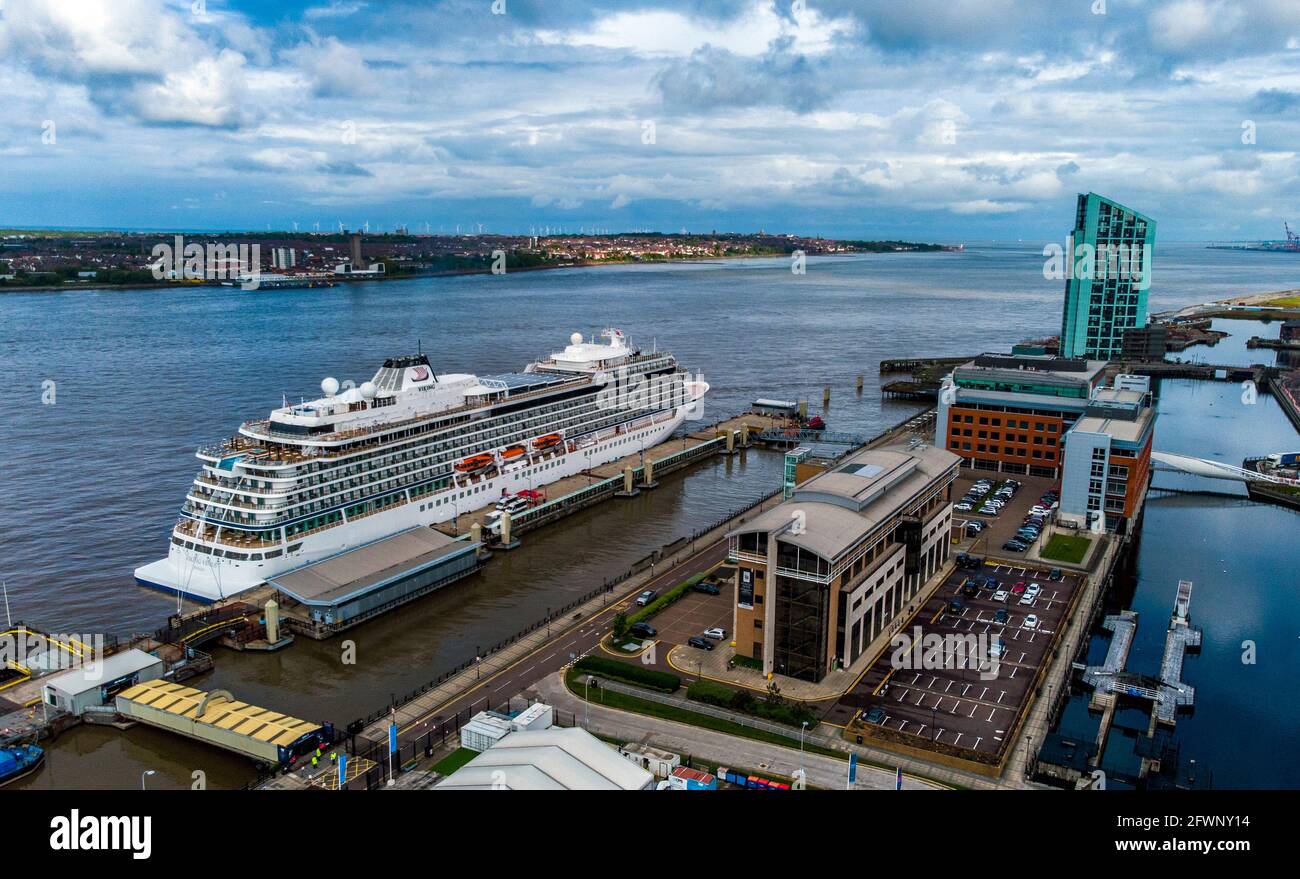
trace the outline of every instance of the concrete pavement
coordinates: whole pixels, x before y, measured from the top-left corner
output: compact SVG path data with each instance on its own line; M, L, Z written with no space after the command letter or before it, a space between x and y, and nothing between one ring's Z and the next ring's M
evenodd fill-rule
M652 717L605 707L595 702L585 703L567 690L559 672L541 679L533 689L541 701L574 715L575 721L592 733L629 742L646 742L658 748L752 770L791 777L802 763L810 786L829 789L846 789L848 761L792 749ZM855 790L894 790L895 772L859 764ZM903 789L938 790L940 786L905 775Z

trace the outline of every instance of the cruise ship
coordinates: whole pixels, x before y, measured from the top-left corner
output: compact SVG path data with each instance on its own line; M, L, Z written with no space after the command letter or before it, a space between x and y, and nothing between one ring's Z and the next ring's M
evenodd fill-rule
M182 507L166 558L135 569L138 583L206 602L233 596L286 572L416 526L431 526L485 506L504 494L535 488L655 445L698 411L709 385L688 375L669 352L637 350L619 329L606 329L597 340L574 333L566 347L516 373L480 377L461 373L435 374L427 354L388 358L370 381L342 390L334 378L321 382L322 398L273 410L268 418L243 423L234 437L195 453L202 464Z

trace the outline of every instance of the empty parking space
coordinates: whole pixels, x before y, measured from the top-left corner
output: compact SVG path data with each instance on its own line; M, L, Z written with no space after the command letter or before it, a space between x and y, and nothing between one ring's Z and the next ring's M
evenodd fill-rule
M924 747L928 741L992 754L998 754L1025 706L1038 671L1050 652L1081 579L1076 574L1064 574L1060 580L1050 579L1050 570L1018 564L984 564L977 570L956 570L900 632L911 650L889 649L869 668L852 692L844 696L833 713L845 718L867 713L871 721L856 720L853 725L869 730L873 725L916 737L914 744ZM1036 583L1037 595L1021 602Z
M716 582L721 592L720 596L697 592L689 592L675 603L659 613L648 622L657 629L657 639L664 645L685 645L690 637L701 635L706 629L720 627L726 631L727 639L714 644L726 643L731 637L732 613L735 586L733 578L728 577ZM660 652L666 657L667 649Z

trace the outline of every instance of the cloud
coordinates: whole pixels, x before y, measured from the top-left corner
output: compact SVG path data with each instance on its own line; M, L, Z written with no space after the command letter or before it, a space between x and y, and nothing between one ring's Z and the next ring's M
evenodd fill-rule
M758 58L747 58L708 44L692 52L688 58L670 63L655 76L653 82L667 108L674 111L697 112L739 107L777 105L802 114L826 105L832 93L831 87L808 57L793 51L789 40L779 40Z
M1251 107L1257 112L1266 113L1282 113L1300 107L1300 92L1280 89L1272 88L1268 89L1262 89L1256 93Z
M311 84L312 93L319 97L355 97L372 95L377 90L360 50L345 44L335 37L318 38L313 34L311 39L283 52L284 60L296 68Z
M153 212L176 203L192 226L265 228L267 222L392 219L446 226L491 220L496 228L578 224L634 228L759 228L894 237L906 232L934 239L1034 235L1068 226L1078 189L1109 193L1159 218L1162 235L1220 237L1219 228L1267 233L1300 199L1299 3L1289 0L1150 0L1110 4L1106 16L1092 16L1089 2L1043 3L1036 0L811 0L799 12L786 0L510 0L507 15L493 16L485 0L322 1L282 6L246 0L208 0L206 16L191 15L188 0L7 0L0 24L0 89L11 125L0 133L6 176L0 208L7 222L163 226ZM41 144L35 126L48 118L58 124L58 144ZM1258 144L1240 143L1243 115L1259 120ZM642 143L643 122L656 124L656 143Z

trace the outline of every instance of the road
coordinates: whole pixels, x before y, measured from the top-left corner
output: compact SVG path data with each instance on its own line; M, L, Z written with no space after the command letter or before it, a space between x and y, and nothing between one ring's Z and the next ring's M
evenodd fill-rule
M428 711L406 724L399 731L399 741L404 744L424 734L432 721L452 716L487 699L491 705L496 705L531 687L568 664L573 656L580 656L595 648L606 633L614 616L621 611L630 612L635 595L646 588L663 591L694 575L708 570L725 560L727 551L726 539L722 539L697 552L681 563L628 592L599 612L565 630L562 622L555 625L557 634L539 647L457 696Z
M647 742L657 748L744 768L790 778L802 764L810 786L828 789L846 789L848 761L770 744L652 717L611 709L594 702L585 704L564 687L561 674L549 674L534 687L538 695L545 703L574 714L576 721L594 734L636 742ZM894 771L860 765L854 790L893 790L896 784ZM936 790L938 786L916 778L904 777L903 789Z

